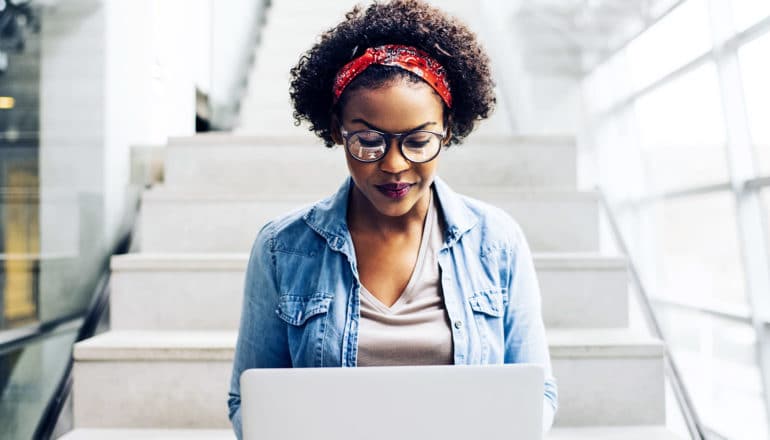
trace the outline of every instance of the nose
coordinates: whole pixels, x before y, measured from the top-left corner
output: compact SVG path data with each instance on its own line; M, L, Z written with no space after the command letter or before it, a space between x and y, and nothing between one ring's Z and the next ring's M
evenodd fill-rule
M398 140L394 138L390 140L391 144L386 154L379 162L379 167L381 171L391 174L398 174L410 168L411 164L402 154L398 144Z

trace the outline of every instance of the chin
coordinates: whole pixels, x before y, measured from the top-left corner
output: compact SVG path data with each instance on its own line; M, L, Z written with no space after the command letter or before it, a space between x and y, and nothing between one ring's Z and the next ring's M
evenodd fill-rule
M414 208L415 204L413 202L408 204L404 204L401 206L383 206L375 204L375 207L379 213L385 216L392 217L401 217L407 214Z
M412 211L425 194L416 187L415 186L410 194L400 200L390 200L378 192L370 194L369 201L372 205L380 214L391 217L400 217L405 215Z

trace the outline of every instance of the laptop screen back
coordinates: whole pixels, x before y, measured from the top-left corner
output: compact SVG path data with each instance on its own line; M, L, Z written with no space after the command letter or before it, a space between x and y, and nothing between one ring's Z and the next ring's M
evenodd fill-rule
M298 439L333 440L421 440L430 439L455 440L481 439L490 440L538 440L542 439L543 369L537 365L512 364L491 366L443 366L287 369L252 369L245 371L241 377L243 436L244 440L294 440Z

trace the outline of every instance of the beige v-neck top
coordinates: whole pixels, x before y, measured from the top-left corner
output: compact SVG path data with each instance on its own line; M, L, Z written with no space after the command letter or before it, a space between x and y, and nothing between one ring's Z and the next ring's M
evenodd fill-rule
M391 307L387 307L375 297L362 285L360 291L361 316L359 327L357 366L435 365L453 364L453 345L449 319L445 309L438 262L438 253L443 244L442 228L436 206L435 197L431 196L431 200L426 218L416 264L409 282L399 298Z

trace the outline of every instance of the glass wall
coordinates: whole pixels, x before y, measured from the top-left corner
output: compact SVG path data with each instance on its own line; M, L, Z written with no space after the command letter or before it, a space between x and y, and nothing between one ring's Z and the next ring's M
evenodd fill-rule
M725 148L726 132L720 98L717 73L715 63L707 63L641 96L634 101L634 110L638 126L642 163L647 191L656 193L729 180Z
M756 154L760 172L764 175L770 175L770 125L768 118L770 111L770 64L768 60L770 52L770 33L766 33L760 37L747 43L738 50L738 55L746 104L746 109L751 138Z
M583 89L589 129L582 142L596 150L600 173L598 181L621 213L622 229L630 236L632 259L640 268L673 353L701 419L710 429L730 439L760 439L768 437L768 382L770 366L761 364L760 359L770 359L770 339L764 321L770 314L770 262L768 258L770 187L770 154L770 2L753 0L686 0L584 78Z
M99 280L109 267L109 258L134 225L140 192L149 181L131 171L143 169L150 150L161 151L169 137L192 136L198 127L226 128L238 106L262 21L266 1L236 0L214 4L214 0L72 0L64 1L0 0L0 342L0 439L29 439L70 359L79 320L90 305Z
M657 315L667 339L675 354L675 361L683 374L684 383L692 398L698 415L708 428L731 439L754 439L759 440L768 438L767 426L763 423L765 415L762 380L757 361L757 336L751 327L728 319L686 308L660 307Z
M36 321L38 310L38 260L33 256L39 254L39 178L38 169L39 121L40 37L37 20L40 11L24 5L7 5L3 1L0 23L0 127L0 257L0 330L24 325Z
M642 207L641 215L648 217L645 244L650 261L654 263L647 271L651 289L657 298L685 304L698 304L719 309L724 307L744 309L748 306L741 259L738 244L736 213L732 194L725 192L714 192L695 196L656 200Z

